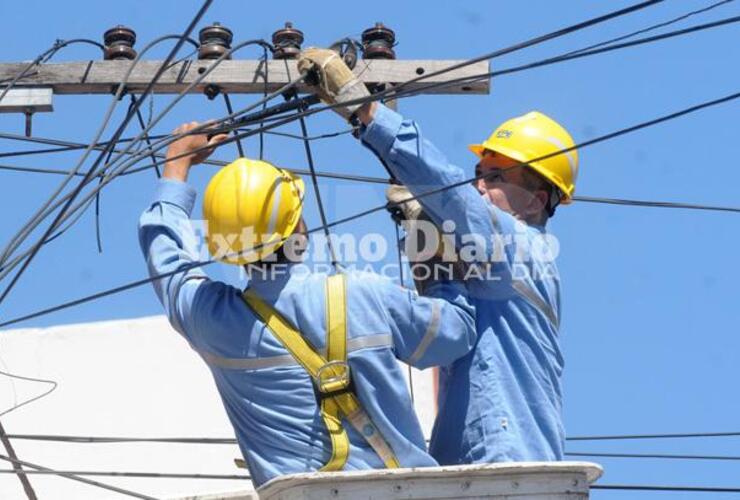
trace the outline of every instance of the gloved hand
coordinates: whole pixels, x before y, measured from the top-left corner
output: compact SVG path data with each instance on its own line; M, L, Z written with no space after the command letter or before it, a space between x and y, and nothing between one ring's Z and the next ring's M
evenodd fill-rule
M357 79L338 53L332 50L313 47L303 50L297 63L299 72L303 75L314 73L319 81L313 82L309 79L307 83L313 86L317 95L327 104L339 104L369 96L370 94L364 83ZM348 121L362 104L352 104L350 105L336 107L332 109Z
M386 198L388 202L393 204L390 209L399 211L402 215L401 219L412 221L418 219L422 211L422 207L418 200L414 199L401 203L402 201L412 197L411 193L405 185L397 184L391 184L386 190Z
M453 241L449 237L443 238L438 229L434 232L436 241L427 249L426 233L421 226L425 223L427 228L435 224L424 211L418 200L403 201L413 196L405 185L393 184L386 189L386 197L389 202L395 204L388 209L400 212L400 219L407 221L404 225L408 237L414 236L410 243L416 244L416 248L409 248L405 244L411 267L417 269L411 273L415 286L420 294L424 294L428 288L437 278L451 280L464 280L465 274L465 266L457 259ZM420 267L427 267L426 271Z

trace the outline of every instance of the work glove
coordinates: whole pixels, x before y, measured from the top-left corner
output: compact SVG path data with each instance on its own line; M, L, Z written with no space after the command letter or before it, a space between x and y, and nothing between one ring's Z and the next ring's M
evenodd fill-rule
M421 266L428 268L412 270L412 276L417 291L423 295L433 282L439 279L463 281L466 274L464 264L457 259L453 241L448 241L450 237L442 238L441 232L437 229L437 240L431 248L433 253L427 253L426 234L420 227L420 223L434 224L425 212L417 199L405 201L413 195L405 185L393 184L386 189L386 198L390 204L389 209L395 221L400 224L405 221L403 225L407 233L407 237L413 233L415 237L411 242L416 242L417 248L409 249L415 255L408 255L410 265L414 268ZM449 256L456 256L450 261ZM423 254L420 249L426 250ZM444 260L446 255L449 260Z
M399 184L391 184L386 191L386 198L389 203L389 209L394 216L394 220L399 223L403 220L408 220L410 221L418 219L422 211L422 207L418 200L414 199L401 203L402 201L412 197L412 195L406 186Z
M307 77L305 82L313 87L313 91L325 103L331 105L339 104L369 96L370 94L364 83L357 79L350 68L346 65L341 56L333 50L311 47L302 51L297 64L299 72ZM349 121L362 105L362 103L334 107L333 110Z

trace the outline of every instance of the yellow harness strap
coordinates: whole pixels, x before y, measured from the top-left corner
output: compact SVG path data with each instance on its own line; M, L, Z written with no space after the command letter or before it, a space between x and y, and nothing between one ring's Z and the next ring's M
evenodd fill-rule
M321 356L287 320L250 290L244 292L243 299L303 368L308 372L317 388L320 398L320 411L332 442L332 454L330 460L322 467L321 471L333 471L342 470L348 458L350 446L349 439L342 423L343 416L362 435L383 461L387 468L401 467L391 448L362 407L350 385L350 373L347 361L346 333L346 295L344 274L337 274L328 278L326 285L327 357Z

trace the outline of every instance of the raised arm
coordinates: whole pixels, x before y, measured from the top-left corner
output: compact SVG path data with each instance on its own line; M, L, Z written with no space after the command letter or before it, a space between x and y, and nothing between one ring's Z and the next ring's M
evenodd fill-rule
M430 142L424 138L418 124L379 104L362 108L358 115L366 125L361 135L362 142L384 161L397 179L416 195L461 182L470 177L460 168L452 163ZM488 253L494 252L491 235L513 236L516 232L516 219L493 205L470 184L465 184L418 199L431 219L439 225L448 220L455 223L455 233L458 246L466 242L463 238L467 235L480 235L485 237Z
M474 308L469 304L465 287L461 283L451 282L437 282L431 285L425 296L378 277L385 283L379 289L379 296L384 309L388 312L397 358L417 368L426 368L432 366L447 365L468 353L477 340L474 317Z
M195 190L186 183L189 170L191 166L204 160L210 151L187 156L181 155L207 145L214 146L226 136L216 136L210 141L203 135L190 135L173 143L168 150L167 159L176 158L165 164L163 177L158 183L153 201L140 218L138 232L140 246L147 263L150 276L175 273L153 281L153 286L173 328L190 339L192 332L192 311L198 289L209 281L200 268L191 268L199 259L196 236L191 223L190 217L196 196ZM186 132L198 125L194 122L177 128L174 133Z

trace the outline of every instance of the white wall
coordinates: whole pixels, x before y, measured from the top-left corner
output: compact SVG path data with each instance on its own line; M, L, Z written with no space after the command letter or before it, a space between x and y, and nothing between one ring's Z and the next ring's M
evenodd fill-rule
M51 328L10 330L0 333L0 369L21 375L56 380L60 387L51 395L2 417L2 422L8 434L40 434L131 437L234 437L207 367L178 334L173 331L163 316L137 319L61 326ZM235 468L232 460L241 456L236 445L202 445L137 443L115 444L74 444L13 439L13 445L20 459L58 470L115 471L178 473L245 474L245 470ZM210 480L90 477L95 480L161 498L249 489L252 485L242 480ZM29 475L39 499L118 499L122 495L54 476ZM0 412L47 389L45 384L10 379L0 375ZM417 410L428 436L434 414L431 369L424 372L413 371ZM26 499L20 483L14 474L0 474L0 500ZM7 462L0 462L0 469L12 468Z

